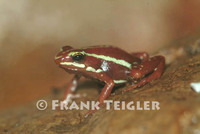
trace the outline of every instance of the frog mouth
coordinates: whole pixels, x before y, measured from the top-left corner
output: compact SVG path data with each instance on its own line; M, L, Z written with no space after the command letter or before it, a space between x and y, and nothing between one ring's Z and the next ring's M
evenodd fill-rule
M85 68L85 65L83 64L78 63L74 62L61 62L58 64L62 65L66 66L64 65L69 66L71 66L69 65L74 66L80 68Z

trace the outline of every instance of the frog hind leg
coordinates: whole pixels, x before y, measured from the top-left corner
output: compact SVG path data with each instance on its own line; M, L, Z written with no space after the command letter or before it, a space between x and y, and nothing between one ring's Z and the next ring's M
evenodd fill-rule
M136 53L131 53L131 55L136 57L140 59L142 62L143 60L143 62L148 60L149 58L149 54L146 52L134 52Z
M162 56L155 56L147 60L136 66L133 65L132 70L130 76L134 79L140 79L142 80L139 80L139 82L133 85L127 89L124 90L123 92L124 92L128 91L137 87L140 87L148 83L149 82L154 80L160 77L164 70L165 62L165 58ZM149 75L145 77L145 75L147 75L148 73ZM144 78L142 79L140 78Z

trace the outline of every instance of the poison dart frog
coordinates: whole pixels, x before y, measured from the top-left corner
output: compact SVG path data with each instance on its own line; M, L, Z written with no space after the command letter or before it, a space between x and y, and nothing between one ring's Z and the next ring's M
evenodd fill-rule
M129 88L125 89L124 92L135 88L140 87L160 77L163 72L165 64L165 58L162 56L155 56L150 58L148 53L145 52L129 53L119 48L112 46L95 46L79 49L75 49L70 46L63 46L60 51L55 57L55 62L62 68L69 73L75 74L75 75L68 85L66 89L63 102L68 103L71 99L77 87L78 82L81 76L89 78L96 79L105 83L105 85L101 92L99 96L99 103L102 104L106 98L107 99L111 92L114 86L117 85L123 84L128 82L133 84Z

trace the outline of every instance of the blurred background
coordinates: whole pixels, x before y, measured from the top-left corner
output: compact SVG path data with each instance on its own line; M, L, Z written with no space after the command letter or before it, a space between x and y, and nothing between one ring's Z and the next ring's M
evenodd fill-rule
M57 1L51 0L16 0L10 1L4 0L0 0L0 109L3 109L29 102L36 98L51 92L52 87L58 87L67 83L72 76L66 73L62 69L58 68L54 62L54 57L61 47L65 45L70 45L76 48L94 45L111 45L120 47L129 52L138 51L145 51L152 53L157 51L171 42L187 35L199 29L200 25L200 0L193 1L187 0L169 0L165 1L149 0L128 0L124 1L120 0L103 0L99 1L89 0L80 1L70 0L61 0Z

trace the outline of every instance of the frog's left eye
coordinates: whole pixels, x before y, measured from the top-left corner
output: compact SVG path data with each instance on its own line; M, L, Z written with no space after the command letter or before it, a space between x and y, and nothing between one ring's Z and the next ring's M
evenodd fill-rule
M72 55L72 60L77 61L82 61L84 59L84 55L82 54L77 54L73 56Z

